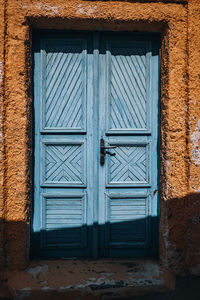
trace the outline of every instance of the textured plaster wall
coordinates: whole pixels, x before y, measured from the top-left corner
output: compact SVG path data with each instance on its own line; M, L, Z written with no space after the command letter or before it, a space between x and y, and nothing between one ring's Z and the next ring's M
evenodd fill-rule
M4 250L6 257L3 264L12 268L23 268L29 264L29 232L31 201L30 191L31 187L30 167L31 147L31 104L32 100L30 91L31 43L31 35L32 29L54 29L136 31L154 31L161 32L161 163L160 180L161 184L160 203L160 262L177 273L187 272L200 273L200 246L199 237L200 227L199 223L200 205L199 195L200 189L200 149L199 151L200 127L199 115L200 109L200 88L199 84L200 74L200 41L199 37L200 15L200 4L196 0L183 1L179 0L147 1L106 1L48 0L44 1L34 0L0 0L0 17L2 26L0 28L0 58L5 76L3 82L3 91L0 95L0 106L4 100L1 118L4 122L4 137L1 136L2 128L0 124L0 141L4 138L5 142L5 159L1 155L2 177L4 173L4 186L1 190L0 216L4 221L4 243L0 238L0 251ZM0 147L0 155L4 152ZM0 176L0 186L2 181Z
M189 270L194 274L200 274L200 238L199 240L200 232L200 2L197 0L192 0L189 2L188 27L188 49L189 67L188 71L189 81L188 99L189 103L188 118L188 136L189 160L189 188L191 196L187 199L186 204L185 211L187 218L186 226L189 226L189 230L186 259Z
M4 94L3 87L3 82L4 62L4 34L5 30L4 13L4 1L0 0L0 18L1 22L0 31L0 265L4 265L4 251L3 246L4 226L3 222L4 214L4 205L3 188L4 160L4 155L3 124L3 92Z

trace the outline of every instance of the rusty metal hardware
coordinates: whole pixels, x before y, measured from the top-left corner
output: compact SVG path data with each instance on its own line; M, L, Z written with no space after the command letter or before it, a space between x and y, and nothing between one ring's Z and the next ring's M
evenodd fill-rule
M154 189L153 194L155 196L157 192L157 189Z
M105 154L109 154L111 156L115 156L116 154L117 153L112 153L108 151L105 150L108 149L114 149L118 146L105 146L105 144L103 138L100 141L100 162L101 166L103 166L105 162Z

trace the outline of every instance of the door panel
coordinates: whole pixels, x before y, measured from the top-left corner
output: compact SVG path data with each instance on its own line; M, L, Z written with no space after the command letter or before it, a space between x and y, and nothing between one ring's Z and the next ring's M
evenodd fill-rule
M86 161L85 148L86 140L64 140L61 135L60 139L43 140L41 144L42 152L42 172L43 170L41 181L43 187L62 186L86 186L86 167L85 165Z
M93 206L92 195L88 191L93 184L92 174L93 170L92 165L87 165L88 158L92 156L93 148L92 138L93 134L92 120L93 110L92 106L93 94L89 86L93 72L91 65L91 35L70 33L65 37L59 34L53 37L49 34L36 37L35 42L34 60L35 66L34 79L35 143L35 162L34 176L35 180L34 199L33 232L33 247L36 256L63 257L79 257L92 256L89 246L92 242L91 238L92 234L90 227L93 221Z
M45 132L49 131L64 132L74 131L79 132L86 129L86 115L85 111L86 101L86 78L87 74L86 69L86 57L87 41L83 40L72 40L68 39L62 40L43 39L41 42L41 48L42 77L43 86L42 95L43 100L42 105L42 128Z
M158 163L158 53L155 49L155 44L150 36L145 38L140 35L122 34L112 34L106 33L100 37L100 47L101 51L100 60L100 111L101 115L99 129L99 135L104 141L106 146L117 146L110 150L111 154L105 154L105 165L100 168L99 185L99 219L102 225L101 230L101 243L100 252L102 256L116 257L151 256L155 255L157 247L156 241L157 231L157 193L152 192L158 189L158 179L157 175Z
M85 195L78 194L78 195L67 195L50 194L43 194L42 204L43 202L43 228L45 228L42 239L42 246L50 248L58 247L62 247L69 248L67 247L78 248L78 247L82 248L86 246L86 234L85 229L82 225L86 223L86 202Z
M107 221L108 225L107 232L107 247L129 248L132 247L143 247L148 244L149 238L149 228L148 215L149 211L148 207L149 201L148 196L136 193L132 194L124 193L123 196L121 192L120 194L112 193L107 198Z
M148 78L149 74L150 61L149 52L150 44L148 43L134 41L112 41L104 41L104 47L106 47L106 63L107 67L106 74L107 90L106 88L107 108L108 113L107 118L107 132L119 134L120 133L136 133L146 132L149 128L149 101L147 101L149 96L149 82Z
M157 251L158 217L157 193L158 187L158 80L158 38L155 34L109 33L39 33L34 38L34 112L35 134L34 175L34 209L32 221L32 252L34 256L53 257L124 257L155 256ZM114 146L115 148L105 150L105 163L100 165L100 142L102 138L107 146Z
M115 156L108 156L107 161L107 186L114 187L112 186L121 187L127 187L133 186L137 187L143 185L141 186L146 186L150 185L149 166L150 168L149 158L150 146L148 142L135 140L129 140L131 141L126 140L119 142L115 142L111 140L110 141L109 145L114 145L118 147L114 150Z

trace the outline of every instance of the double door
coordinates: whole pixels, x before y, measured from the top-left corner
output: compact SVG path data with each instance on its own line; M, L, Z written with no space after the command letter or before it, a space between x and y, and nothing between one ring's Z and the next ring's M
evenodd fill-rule
M159 129L158 110L158 85L159 79L158 40L155 34L73 32L36 34L34 41L34 181L34 197L32 227L32 249L35 256L72 258L81 257L148 257L156 255L158 230L158 136Z

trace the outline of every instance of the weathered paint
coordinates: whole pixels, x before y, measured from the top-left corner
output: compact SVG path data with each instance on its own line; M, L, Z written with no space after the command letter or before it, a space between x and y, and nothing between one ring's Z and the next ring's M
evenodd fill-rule
M3 163L4 185L4 207L1 206L1 217L4 209L5 225L4 235L6 239L5 244L0 240L0 249L4 248L6 255L6 265L12 268L23 268L29 264L29 248L30 196L31 181L30 172L31 142L31 99L30 88L31 84L30 75L31 57L30 53L31 41L31 28L44 29L104 30L125 31L152 31L161 32L162 37L161 46L161 169L160 180L161 184L160 257L160 262L171 268L175 273L189 272L199 274L200 252L200 242L199 237L200 223L196 217L200 209L199 191L200 183L199 177L200 167L193 148L197 146L196 135L200 111L200 87L199 83L200 73L200 41L199 37L200 15L200 4L198 0L181 1L146 1L136 2L104 1L52 0L47 1L13 0L0 0L0 17L5 27L0 26L0 37L2 42L5 28L6 38L5 52L0 42L0 59L5 67L2 73L7 75L3 78L4 92L4 107L3 111L5 150L6 158ZM6 15L4 16L4 5L6 5ZM6 59L5 65L3 59L4 55Z
M42 257L56 256L73 257L157 257L158 218L157 199L158 182L157 175L158 165L157 154L158 144L157 139L159 127L158 121L159 89L159 37L154 34L109 33L69 32L57 34L39 34L37 31L34 35L34 107L35 115L34 206L33 229L34 249L33 254ZM99 144L101 140L115 149L111 150L115 156L104 155L105 164L99 164Z
M18 272L6 272L4 278L8 278L8 295L13 296L15 300L26 299L48 299L71 299L75 300L82 299L88 299L88 295L93 296L92 299L112 299L121 296L121 297L134 296L138 294L147 294L153 292L158 292L167 291L173 289L175 281L173 276L170 272L165 270L155 262L151 261L136 261L122 260L118 261L112 260L100 260L98 264L94 261L56 261L32 262L30 266L27 270Z
M200 163L200 151L199 147L200 139L200 120L198 120L197 124L193 133L190 135L192 146L191 160L193 161L195 165L199 165ZM194 190L198 192L198 188L197 190Z

